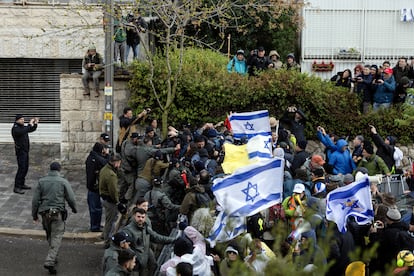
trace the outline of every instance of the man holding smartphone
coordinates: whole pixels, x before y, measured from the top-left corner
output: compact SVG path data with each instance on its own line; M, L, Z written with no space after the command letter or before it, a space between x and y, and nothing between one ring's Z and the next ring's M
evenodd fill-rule
M94 45L90 45L86 54L83 59L82 66L84 70L84 73L82 77L82 82L84 87L84 91L83 96L90 96L89 82L89 78L93 78L95 93L95 97L100 97L99 86L99 77L101 76L103 67L103 59L100 54L96 52L96 48Z
M15 122L11 130L12 136L14 140L16 157L17 157L18 168L15 179L14 193L20 194L24 194L23 190L32 188L29 186L25 185L25 178L27 174L29 166L29 155L30 143L28 133L35 131L37 129L39 118L33 118L30 120L28 125L25 125L24 120L24 116L18 113L15 117Z

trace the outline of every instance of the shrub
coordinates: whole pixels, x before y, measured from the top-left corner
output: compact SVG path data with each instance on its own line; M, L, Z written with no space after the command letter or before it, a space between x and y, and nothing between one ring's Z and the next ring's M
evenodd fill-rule
M168 124L179 126L183 123L195 125L201 122L217 122L224 119L229 111L238 112L266 109L275 117L281 117L286 108L293 105L302 109L308 118L306 127L307 137L313 140L318 125L324 126L329 132L334 132L339 135L352 137L358 134L369 135L368 123L375 125L382 136L391 133L399 138L400 142L405 143L411 141L414 136L414 130L411 128L414 108L410 106L403 106L381 111L375 113L361 114L360 110L361 103L356 94L350 93L344 88L336 87L331 83L310 75L293 71L279 70L268 70L262 73L257 77L248 77L226 72L226 67L228 60L223 55L213 51L193 48L187 48L184 55L182 73L178 76L177 89L177 94L168 111ZM161 117L162 111L152 90L149 82L150 74L150 67L148 62L136 62L133 67L133 77L129 84L131 92L130 105L140 110L148 106L152 108L156 116ZM161 52L153 57L154 66L154 84L160 101L164 103L166 99L166 88L167 66L165 57ZM179 59L177 52L172 52L171 65L173 72L177 71Z

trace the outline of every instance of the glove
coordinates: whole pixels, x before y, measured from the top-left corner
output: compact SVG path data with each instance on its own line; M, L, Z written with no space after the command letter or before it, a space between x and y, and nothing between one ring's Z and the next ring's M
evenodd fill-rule
M74 208L72 208L72 213L75 213L76 215L77 211L75 208Z
M128 202L128 200L124 198L121 198L120 200L120 204L121 203L126 205Z
M127 213L127 206L124 204L119 202L117 205L118 211L123 215Z

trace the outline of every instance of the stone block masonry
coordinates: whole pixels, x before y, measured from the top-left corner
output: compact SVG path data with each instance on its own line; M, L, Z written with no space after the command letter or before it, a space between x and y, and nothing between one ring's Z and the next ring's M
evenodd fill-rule
M74 165L83 165L89 152L91 151L94 143L98 141L101 133L105 131L104 110L105 112L105 97L103 91L104 84L102 80L100 86L102 91L100 97L96 98L92 92L90 97L83 96L83 88L81 78L83 76L76 74L62 74L60 84L61 89L60 94L61 112L62 138L60 150L60 159ZM114 84L113 99L114 99L113 110L114 140L118 139L119 123L118 118L122 113L124 107L128 105L128 100L131 94L127 89L127 79L116 79Z

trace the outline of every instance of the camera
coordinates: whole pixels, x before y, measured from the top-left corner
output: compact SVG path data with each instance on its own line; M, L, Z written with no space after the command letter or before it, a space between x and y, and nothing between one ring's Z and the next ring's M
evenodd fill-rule
M253 56L257 56L258 54L258 49L254 49L252 53Z

